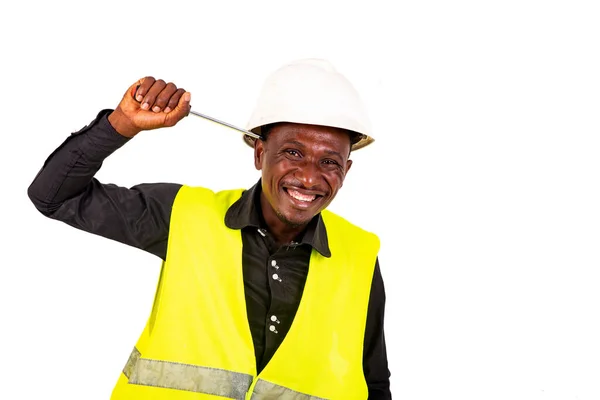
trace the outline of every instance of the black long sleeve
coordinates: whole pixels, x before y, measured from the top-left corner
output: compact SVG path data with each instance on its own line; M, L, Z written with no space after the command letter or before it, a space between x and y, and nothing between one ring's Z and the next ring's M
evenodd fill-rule
M389 382L390 374L388 367L386 345L384 331L385 299L385 292L384 283L379 264L379 260L377 260L374 272L372 283L366 323L363 354L363 370L367 382L369 393L369 400L391 400L390 381Z
M69 137L50 155L28 189L29 197L38 210L46 216L66 223L76 228L114 240L145 250L164 259L166 254L169 222L172 203L181 185L170 183L157 183L136 185L131 188L122 187L112 184L102 184L94 177L105 159L129 140L116 132L107 119L112 110L102 110L94 121Z

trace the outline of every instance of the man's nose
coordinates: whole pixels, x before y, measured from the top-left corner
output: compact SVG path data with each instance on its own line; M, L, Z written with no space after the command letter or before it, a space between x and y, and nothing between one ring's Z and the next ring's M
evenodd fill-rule
M315 162L305 160L295 173L294 175L303 185L307 189L312 189L317 186L321 176L318 164L317 166Z

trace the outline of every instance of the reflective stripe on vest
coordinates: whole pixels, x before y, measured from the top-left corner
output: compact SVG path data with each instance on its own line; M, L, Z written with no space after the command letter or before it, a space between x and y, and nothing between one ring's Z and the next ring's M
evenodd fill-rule
M243 400L252 383L253 377L249 375L230 371L187 364L141 358L140 352L135 347L122 373L127 377L130 384L159 387L215 395L235 399ZM312 399L309 395L306 399ZM266 397L258 397L259 400Z
M259 379L254 388L251 400L269 400L273 399L288 400L327 400L322 398L309 395L294 391L285 387L274 384L261 379Z
M156 360L142 359L139 351L134 348L122 373L128 378L130 384L168 388L221 396L236 399L244 399L245 395L252 384L253 377L249 375L211 368ZM253 400L267 400L275 398L285 400L327 400L322 398L305 394L259 379L254 388L251 398Z

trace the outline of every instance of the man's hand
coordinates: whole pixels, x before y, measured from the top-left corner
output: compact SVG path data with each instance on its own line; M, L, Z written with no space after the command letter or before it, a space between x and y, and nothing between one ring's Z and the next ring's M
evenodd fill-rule
M172 83L167 83L163 80L157 80L152 77L145 77L133 84L126 92L118 106L108 117L109 121L118 133L127 137L132 137L141 131L173 126L183 118L188 115L191 108L190 104L191 94L183 89L177 87Z

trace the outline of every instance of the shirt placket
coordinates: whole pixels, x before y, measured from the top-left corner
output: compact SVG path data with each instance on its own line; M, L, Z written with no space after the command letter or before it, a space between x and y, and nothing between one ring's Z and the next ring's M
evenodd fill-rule
M281 323L283 308L281 302L285 295L284 286L285 273L283 269L277 252L267 259L267 267L268 283L271 299L270 306L266 317L265 326L266 347L271 349L277 346L282 340L281 336L282 332L280 327Z

